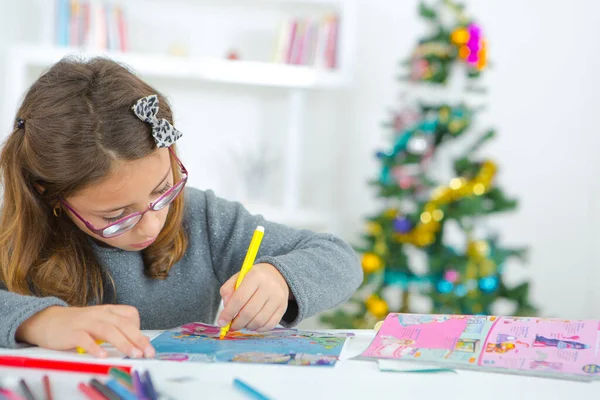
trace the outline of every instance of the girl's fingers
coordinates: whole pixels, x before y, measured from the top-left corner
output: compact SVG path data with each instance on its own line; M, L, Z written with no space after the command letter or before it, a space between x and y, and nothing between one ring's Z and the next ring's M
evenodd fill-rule
M73 333L76 346L80 348L89 354L96 357L103 358L107 357L107 352L99 346L89 333L82 331L77 331Z
M143 352L128 339L123 332L110 322L102 321L98 321L96 326L92 330L92 334L96 337L105 341L111 344L119 351L132 358L139 358L143 356Z
M256 329L257 332L263 332L271 330L277 326L280 323L283 316L285 314L286 308L285 306L281 306L273 313L271 317L263 326Z
M137 348L138 352L133 349L128 353L131 357L135 357L131 354L138 354L141 352L143 356L150 358L155 357L155 352L150 342L149 338L142 334L142 333L136 325L129 320L116 314L110 315L110 323L117 327L132 345Z
M273 301L267 301L262 308L246 326L247 329L255 331L260 328L267 324L270 319L273 315L278 309L278 304Z
M238 314L233 321L231 327L232 330L239 330L247 327L248 323L254 319L261 311L269 299L268 294L261 290L257 290L246 304L242 308Z
M253 279L253 277L249 275L235 291L224 306L224 308L218 319L218 325L223 326L232 321L240 311L248 302L257 290L259 285L258 279Z
M235 284L237 280L239 273L237 273L234 275L223 284L220 289L220 294L224 304L226 304L233 293L234 293L235 289Z

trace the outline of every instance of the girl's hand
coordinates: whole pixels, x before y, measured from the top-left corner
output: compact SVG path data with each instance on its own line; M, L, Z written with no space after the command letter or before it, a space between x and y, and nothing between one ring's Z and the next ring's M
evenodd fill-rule
M286 281L277 269L270 264L262 263L254 265L244 278L239 288L235 291L235 283L239 274L235 274L221 287L220 292L224 302L224 308L218 319L218 326L224 326L232 320L231 330L239 330L243 328L260 332L272 329L279 323L287 308L289 296L289 288Z
M17 330L16 335L17 340L22 341L48 349L61 350L68 350L79 347L95 357L106 357L108 353L95 342L101 340L111 344L117 349L132 358L149 357L154 357L155 352L148 338L141 333L139 311L134 307L123 305L101 305L86 307L68 307L52 306L34 315L22 323Z

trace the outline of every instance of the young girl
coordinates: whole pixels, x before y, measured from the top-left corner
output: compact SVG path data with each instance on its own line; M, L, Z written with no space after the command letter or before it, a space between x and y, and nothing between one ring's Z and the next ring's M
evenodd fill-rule
M221 298L226 306L216 320L222 326L233 320L232 329L268 330L279 324L291 327L307 317L346 301L361 283L363 273L352 248L331 235L292 229L250 214L241 205L218 198L214 193L185 187L188 174L173 145L182 135L174 126L171 110L164 97L121 65L99 57L85 62L66 58L49 69L29 89L18 112L14 130L5 142L0 158L4 186L0 228L0 347L13 347L22 342L62 351L78 346L94 356L107 356L96 340L106 341L130 357L154 357L154 350L140 329L167 329L193 321L214 323ZM255 265L236 291L233 287L253 232L258 225L265 226L265 235Z

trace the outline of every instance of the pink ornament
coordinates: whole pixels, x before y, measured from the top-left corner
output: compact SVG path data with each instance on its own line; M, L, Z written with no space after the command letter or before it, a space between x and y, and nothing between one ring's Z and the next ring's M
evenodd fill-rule
M420 79L424 76L427 71L429 67L429 65L428 61L421 59L415 59L413 62L412 66L411 77L414 81Z
M467 29L469 33L469 39L466 44L470 51L468 56L466 60L469 64L476 64L479 60L480 53L481 47L481 40L482 38L481 33L481 29L478 25L473 23L469 25Z
M459 276L459 273L455 270L449 270L445 272L444 279L452 283L454 283L458 280Z
M394 177L400 188L405 190L409 189L414 186L415 182L415 177L408 175L404 168L401 166L397 166L392 169L392 174Z

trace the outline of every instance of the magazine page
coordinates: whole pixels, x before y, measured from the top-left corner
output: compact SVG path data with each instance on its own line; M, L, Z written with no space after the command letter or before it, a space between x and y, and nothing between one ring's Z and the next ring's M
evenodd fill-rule
M600 372L600 357L598 353L600 346L599 321L589 320L569 320L538 318L485 316L408 314L392 314L388 316L370 345L358 358L365 359L393 359L441 365L450 368L463 368L499 372L577 379L597 379Z

